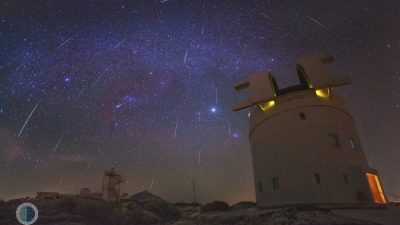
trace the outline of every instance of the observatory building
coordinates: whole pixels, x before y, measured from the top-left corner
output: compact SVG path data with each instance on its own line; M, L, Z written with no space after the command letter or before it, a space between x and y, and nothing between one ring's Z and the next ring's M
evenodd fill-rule
M235 86L236 91L245 88L250 88L250 97L233 106L234 111L250 108L249 119L249 135L254 173L257 206L275 206L291 204L355 204L386 203L386 198L379 180L377 171L369 167L361 142L356 130L354 120L335 87L351 83L350 78L332 76L325 65L333 62L333 58L304 57L299 59L297 66L299 81L298 85L280 89L270 72L260 72L250 76L249 80Z

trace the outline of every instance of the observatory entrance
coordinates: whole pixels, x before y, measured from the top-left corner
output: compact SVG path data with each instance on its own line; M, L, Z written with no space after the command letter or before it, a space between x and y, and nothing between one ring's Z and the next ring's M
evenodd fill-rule
M366 174L370 188L374 202L379 203L386 203L386 200L380 183L379 178L377 175L369 173L366 173Z

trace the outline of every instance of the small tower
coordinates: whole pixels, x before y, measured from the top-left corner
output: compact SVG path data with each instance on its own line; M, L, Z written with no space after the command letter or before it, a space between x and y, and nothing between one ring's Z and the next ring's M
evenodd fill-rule
M250 97L233 106L234 111L250 108L249 119L249 137L251 148L256 194L256 199L258 206L273 206L293 204L335 204L340 203L351 204L386 203L386 199L376 170L370 168L364 153L361 142L356 130L353 118L335 87L352 83L348 77L333 77L324 65L333 62L333 58L303 57L298 60L297 69L300 84L281 89L270 72L260 72L250 76L249 81L243 82L234 87L238 90L250 87Z
M120 184L125 181L124 180L121 175L116 172L115 170L115 166L111 168L113 169L104 172L103 183L103 197L105 200L112 201L119 201L120 199Z

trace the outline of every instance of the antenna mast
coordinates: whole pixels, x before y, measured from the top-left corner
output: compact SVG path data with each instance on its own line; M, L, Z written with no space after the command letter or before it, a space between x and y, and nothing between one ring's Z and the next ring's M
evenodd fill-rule
M197 203L196 194L197 196L196 189L196 181L197 180L193 179L193 203Z
M112 169L104 172L103 183L103 197L105 200L112 201L119 201L120 199L120 184L125 181L124 180L120 174L116 172L115 168L116 164Z

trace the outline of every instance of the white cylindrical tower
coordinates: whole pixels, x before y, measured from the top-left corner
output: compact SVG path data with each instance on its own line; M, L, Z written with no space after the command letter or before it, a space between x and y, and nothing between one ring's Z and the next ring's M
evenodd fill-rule
M257 73L251 77L249 82L240 83L235 89L250 87L251 91L250 98L236 105L234 111L252 106L249 118L249 136L253 165L257 205L262 206L273 206L293 204L335 204L339 203L358 204L363 203L385 203L386 199L379 181L377 172L369 167L358 135L355 126L354 120L334 87L350 83L349 79L334 79L322 65L332 61L331 58L311 58L301 58L297 67L300 84L280 90L271 74L266 72Z

